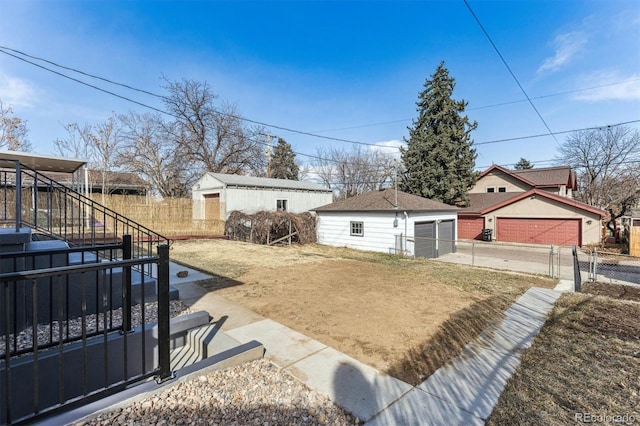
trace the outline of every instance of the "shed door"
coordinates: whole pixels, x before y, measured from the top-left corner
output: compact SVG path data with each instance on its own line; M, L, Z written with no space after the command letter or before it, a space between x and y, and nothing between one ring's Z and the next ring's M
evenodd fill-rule
M482 239L482 231L484 227L484 217L458 217L458 235L460 239Z
M497 230L496 241L542 244L573 245L581 246L581 223L580 219L540 219L510 218L497 218Z
M214 194L204 194L205 208L205 220L220 220L220 193Z
M454 252L454 235L455 237L454 228L454 220L443 220L438 223L438 249L437 254L438 256Z
M414 224L415 257L433 258L437 257L436 248L436 221L431 221L429 222L419 222Z

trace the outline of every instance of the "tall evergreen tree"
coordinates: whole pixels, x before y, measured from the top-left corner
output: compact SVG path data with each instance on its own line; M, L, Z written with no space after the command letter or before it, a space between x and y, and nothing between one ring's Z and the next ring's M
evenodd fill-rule
M515 164L514 169L517 170L524 170L531 169L535 166L534 165L526 159L522 157L521 157L519 161Z
M417 102L418 117L409 128L409 138L405 140L407 147L400 150L404 168L404 173L401 185L403 191L450 204L467 203L466 191L476 182L477 174L474 170L476 154L470 134L477 126L477 122L470 122L467 116L463 114L468 102L463 100L457 102L451 98L455 82L442 61L429 81L427 79Z
M298 180L299 167L295 162L295 154L292 149L291 145L281 138L278 138L278 142L274 148L273 155L271 162L271 170L270 177L274 178L294 180Z

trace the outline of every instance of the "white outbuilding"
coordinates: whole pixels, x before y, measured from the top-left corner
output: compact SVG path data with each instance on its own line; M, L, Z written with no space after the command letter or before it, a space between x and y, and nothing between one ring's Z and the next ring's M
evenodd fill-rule
M391 189L362 194L313 209L318 217L318 240L320 244L389 253L402 253L413 256L431 258L455 251L455 241L457 237L457 208L443 203Z
M208 172L201 177L192 188L193 210L193 218L197 220L226 220L231 212L235 210L250 214L260 211L286 211L294 213L302 213L331 202L333 198L332 190L320 185L308 182L280 179L256 177Z

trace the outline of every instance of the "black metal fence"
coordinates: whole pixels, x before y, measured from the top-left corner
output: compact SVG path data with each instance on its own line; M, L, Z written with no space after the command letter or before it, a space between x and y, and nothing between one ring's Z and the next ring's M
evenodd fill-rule
M131 237L125 235L123 244L81 249L64 249L44 254L2 255L4 261L28 264L31 268L0 274L2 323L0 334L0 424L14 424L30 422L56 412L88 403L121 390L134 383L155 376L159 382L172 377L169 360L169 248L167 244L157 245L157 255L131 259ZM36 268L39 261L35 256L68 256L78 253L83 261L67 266ZM143 266L157 264L158 278L148 286ZM124 258L98 261L103 252L117 251L124 253ZM149 311L153 309L158 315L151 320ZM156 299L152 304L147 304L150 295ZM132 285L137 274L140 285ZM133 320L136 302L137 320Z

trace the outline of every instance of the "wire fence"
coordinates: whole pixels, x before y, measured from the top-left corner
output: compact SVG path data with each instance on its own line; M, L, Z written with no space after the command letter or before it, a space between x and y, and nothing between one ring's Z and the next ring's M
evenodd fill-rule
M450 247L454 242L454 250L450 253L439 251L435 260L481 267L541 275L561 279L574 280L574 267L573 246L537 245L460 240L455 241L440 239L422 239L418 238L414 240L429 240L434 241L437 248L444 247ZM640 285L640 258L626 255L603 252L597 249L585 248L576 248L576 258L582 282L587 281L618 284L635 284Z

